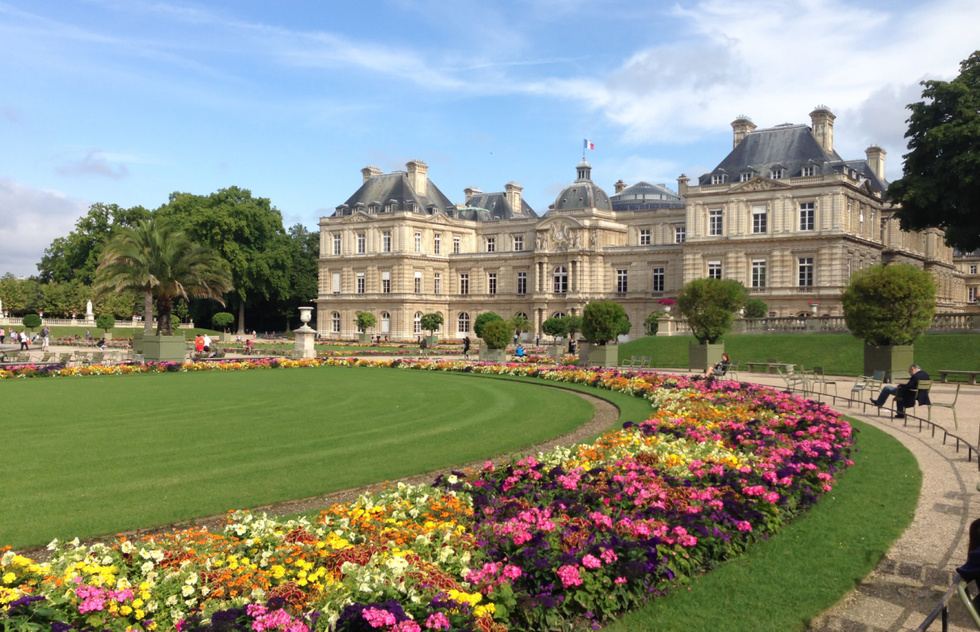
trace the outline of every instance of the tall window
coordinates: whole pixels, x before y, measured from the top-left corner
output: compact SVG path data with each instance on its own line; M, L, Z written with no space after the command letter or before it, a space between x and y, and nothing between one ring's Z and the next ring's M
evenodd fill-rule
M709 212L709 235L714 236L718 236L722 235L723 221L722 209L711 209Z
M686 240L686 227L681 226L675 227L674 234L674 243L684 243Z
M799 287L812 287L814 284L814 261L813 257L798 257L799 283Z
M422 316L422 312L415 312L413 320L413 334L420 334L422 331L421 322Z
M414 232L415 246L415 253L422 253L422 232Z
M978 266L974 264L973 264L969 266L969 272L972 276L972 274L977 274L978 270Z
M639 233L639 241L640 245L651 245L651 229L641 229Z
M524 239L523 235L515 235L513 239L513 247L514 251L524 251Z
M616 291L620 293L624 293L628 291L628 274L627 269L617 269L617 282Z
M453 240L453 253L455 254L459 254L460 252L460 237L454 235Z
M464 295L469 293L469 277L468 273L461 273L459 276L459 293Z
M434 234L434 254L441 254L441 234Z
M497 273L488 273L488 294L497 294Z
M364 254L366 250L366 244L365 233L357 233L357 254Z
M391 252L391 231L385 230L387 231L383 231L382 238L382 252Z
M652 292L663 292L665 287L665 268L661 267L656 267L652 269Z
M495 237L486 237L486 252L490 253L495 252L495 248L496 244Z
M341 318L339 312L332 312L332 333L340 333L341 329L340 330L341 324Z
M458 333L469 333L470 329L470 319L467 313L459 313L458 320L458 327L457 329Z
M362 273L357 273L356 290L359 295L365 293L365 275L362 271Z
M341 272L334 272L332 275L332 292L335 294L339 294L341 291Z
M800 231L813 231L815 224L815 216L814 203L812 202L800 203Z
M389 334L390 330L391 318L389 312L382 312L381 317L381 334Z
M414 274L414 293L418 294L422 293L422 272L417 270Z
M341 255L341 234L333 234L333 255Z
M722 279L722 266L721 261L709 261L707 265L709 278Z
M559 266L554 270L553 281L554 292L561 294L567 293L568 289L568 274L567 269L563 266Z
M751 287L756 288L762 288L766 287L766 265L767 263L765 259L752 259L752 274Z
M973 303L977 303L978 288L974 286L975 287L968 287L968 302L972 304Z
M759 234L767 232L767 214L765 206L755 206L752 211L753 219L753 233Z
M441 273L434 273L434 284L433 291L435 295L441 294Z
M382 283L382 293L391 293L391 275L390 271L383 271L382 274L381 285Z
M517 272L517 294L526 294L527 290L527 272Z

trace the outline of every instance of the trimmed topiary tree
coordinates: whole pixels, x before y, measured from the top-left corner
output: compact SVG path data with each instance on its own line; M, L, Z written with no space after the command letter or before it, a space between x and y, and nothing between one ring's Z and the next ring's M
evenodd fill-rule
M234 323L234 317L231 313L225 312L219 312L212 315L211 319L213 327L218 330L226 330Z
M511 340L513 335L513 328L510 322L503 319L498 319L486 323L482 330L483 335L481 337L487 347L492 350L500 350L505 349Z
M631 324L625 310L620 304L609 301L597 301L587 304L583 312L581 330L584 338L593 344L604 345L609 342L614 342L619 335L625 335L629 333Z
M583 320L581 316L575 315L567 315L562 318L567 324L568 334L569 338L574 338L576 333L581 332Z
M438 313L429 313L422 315L420 321L420 325L422 329L428 331L430 336L431 337L435 336L435 331L439 329L444 322L444 319L442 315Z
M561 338L568 335L568 322L563 318L553 318L545 319L541 326L542 332L555 338Z
M494 312L485 312L478 315L474 321L473 330L477 337L483 339L483 330L487 323L499 320L503 320L503 318Z
M769 309L767 303L760 299L756 298L750 298L745 305L745 317L750 318L764 318L768 316Z
M104 330L104 336L108 341L110 331L115 325L115 317L111 314L100 314L95 321L97 328Z
M741 283L727 279L703 278L693 280L683 287L677 300L679 312L685 317L698 343L689 345L689 369L694 370L704 370L720 361L725 346L720 341L722 335L732 330L735 314L745 305L748 295L747 291Z
M359 341L365 343L370 341L370 334L367 333L367 330L375 326L377 319L371 312L357 312L355 315L355 324L359 333Z
M22 319L22 324L28 329L32 331L41 325L42 321L40 316L35 313L30 313L25 315Z

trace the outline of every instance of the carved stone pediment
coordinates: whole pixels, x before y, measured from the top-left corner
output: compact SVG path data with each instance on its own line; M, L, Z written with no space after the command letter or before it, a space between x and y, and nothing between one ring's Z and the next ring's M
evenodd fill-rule
M750 192L789 188L788 184L773 180L761 176L757 176L746 182L736 184L729 191L736 192Z
M343 224L360 223L371 221L372 218L367 214L360 211L358 211L353 214L348 216L344 216L341 221Z
M584 226L572 218L553 218L540 223L536 228L536 250L556 252L565 252L569 250L584 247L588 238Z
M457 221L447 216L440 211L433 215L428 217L428 222L431 224L451 226L459 225Z

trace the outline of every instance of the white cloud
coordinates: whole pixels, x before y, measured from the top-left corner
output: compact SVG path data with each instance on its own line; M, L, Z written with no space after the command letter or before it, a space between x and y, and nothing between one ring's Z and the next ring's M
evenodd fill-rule
M116 161L123 157L116 155L108 155L98 150L90 150L83 159L63 165L56 170L60 175L77 176L95 175L118 179L128 176L129 171L125 164L121 164L114 169L109 163L109 157Z
M0 258L0 275L9 272L17 276L29 276L37 274L36 264L40 261L45 250L55 238L68 235L74 227L76 221L87 212L89 202L72 199L57 191L35 189L6 178L0 178Z

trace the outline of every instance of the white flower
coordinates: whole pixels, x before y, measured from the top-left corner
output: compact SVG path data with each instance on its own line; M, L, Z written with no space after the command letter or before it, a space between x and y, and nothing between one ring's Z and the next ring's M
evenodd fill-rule
M194 593L194 587L186 584L181 588L181 593L184 597L188 597Z
M121 545L120 549L123 554L128 554L132 553L134 549L134 545L130 541L126 540Z
M153 570L155 566L153 562L151 561L146 561L141 567L141 571L145 573L148 573Z

